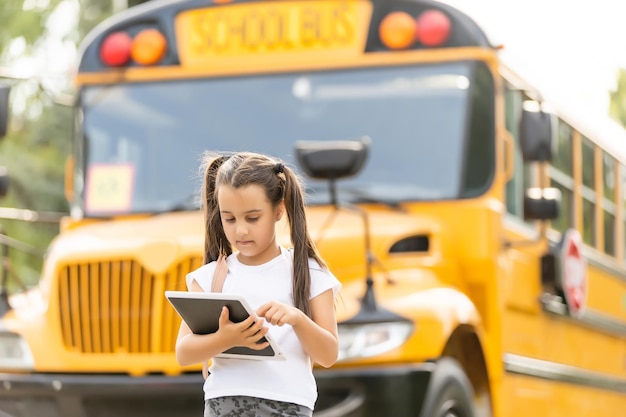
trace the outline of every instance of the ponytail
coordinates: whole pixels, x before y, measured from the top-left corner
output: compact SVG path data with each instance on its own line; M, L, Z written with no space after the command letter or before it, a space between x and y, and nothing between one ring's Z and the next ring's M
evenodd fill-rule
M292 170L281 165L285 180L284 193L284 200L285 208L288 218L294 254L293 271L293 301L295 306L309 316L311 315L310 304L309 306L311 277L309 266L309 258L313 258L322 268L327 268L318 252L309 234L306 219L303 188L298 178Z
M220 255L229 255L233 252L229 244L222 226L219 209L217 202L217 196L215 195L217 174L219 169L229 157L221 156L214 157L208 154L204 159L204 185L202 190L203 208L203 212L205 227L205 241L204 245L205 249L203 263L206 264L217 260Z

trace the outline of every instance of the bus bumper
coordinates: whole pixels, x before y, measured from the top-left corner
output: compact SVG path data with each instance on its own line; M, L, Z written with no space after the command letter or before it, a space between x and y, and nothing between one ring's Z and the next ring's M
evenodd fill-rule
M157 417L188 416L202 416L204 408L201 374L197 373L174 376L153 375L141 377L133 377L126 375L33 374L0 374L0 417L74 417L153 416Z
M154 375L142 377L133 377L125 375L29 374L0 374L0 417L6 417L114 417L134 416L142 415L154 417L195 417L203 415L202 377L199 372L177 376ZM314 417L363 417L387 415L396 417L415 416L421 408L433 365L427 363L415 366L319 370L315 371L319 394Z
M314 417L371 417L375 416L414 417L421 410L429 380L435 365L430 362L417 365L393 367L317 370L315 374L318 386L318 397Z

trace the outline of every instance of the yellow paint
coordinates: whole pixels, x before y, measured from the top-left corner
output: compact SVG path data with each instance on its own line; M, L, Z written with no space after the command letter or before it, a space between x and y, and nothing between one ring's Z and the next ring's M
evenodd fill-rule
M507 377L503 385L503 397L513 401L509 406L508 416L516 417L526 416L531 412L533 416L551 417L574 416L597 416L600 409L604 415L621 416L624 410L624 394L561 383L555 383L544 380L515 375Z
M296 1L292 2L268 2L232 5L227 7L190 10L179 14L175 22L176 33L179 40L179 53L182 67L203 68L208 67L228 69L239 66L255 66L259 59L270 59L281 62L299 60L327 59L331 56L342 57L360 55L364 45L372 7L368 1Z
M78 73L75 78L75 84L79 86L89 84L102 84L149 81L191 79L203 77L214 77L237 76L249 74L265 74L282 73L294 71L311 71L329 69L353 69L367 67L377 67L412 64L416 62L427 63L433 63L452 60L479 59L496 64L494 51L473 47L465 47L457 49L412 50L391 52L386 51L357 56L346 55L338 56L323 56L311 61L299 59L281 60L270 59L262 57L255 61L254 65L226 67L207 66L203 67L164 66L146 67L131 67L125 70L113 69L103 72Z

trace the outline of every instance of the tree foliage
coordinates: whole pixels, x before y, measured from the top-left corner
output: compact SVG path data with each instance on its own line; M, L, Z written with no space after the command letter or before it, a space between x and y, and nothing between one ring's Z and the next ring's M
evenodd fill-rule
M34 45L38 39L40 39L44 30L44 23L53 9L62 0L51 0L49 6L43 9L37 8L24 8L24 1L14 0L0 2L0 20L1 24L0 37L0 55L2 52L2 47L7 45L17 37L23 37L28 45Z
M617 84L616 89L610 92L610 114L615 120L619 121L622 125L626 127L626 69L621 69L618 74L617 80Z
M73 128L72 109L57 102L58 93L73 95L72 82L69 78L69 68L75 63L67 61L67 70L59 81L59 74L36 73L28 74L17 65L27 59L33 59L46 53L54 28L51 21L54 13L62 7L76 12L75 27L67 28L63 39L58 41L71 44L76 51L81 41L91 29L114 12L114 4L131 7L146 0L46 0L0 0L0 82L7 82L12 86L11 99L13 110L8 134L0 143L0 166L6 166L10 176L10 188L8 196L0 202L0 206L40 211L65 213L69 209L64 194L64 169L65 161L70 152ZM7 236L25 244L9 250L9 261L16 276L27 285L37 281L45 248L59 231L58 224L30 223L16 220L0 219L0 227Z

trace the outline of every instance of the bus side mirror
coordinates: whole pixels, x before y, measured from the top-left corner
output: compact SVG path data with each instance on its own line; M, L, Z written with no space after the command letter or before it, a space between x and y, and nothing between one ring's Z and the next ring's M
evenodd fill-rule
M10 86L6 85L0 85L0 138L3 138L6 134L8 129L9 111L9 98Z
M298 163L304 172L310 177L314 179L321 179L334 180L355 175L362 169L368 154L370 142L369 136L356 140L330 141L298 141L295 146L295 152Z
M522 114L520 124L520 143L522 155L524 162L542 162L551 161L555 142L555 128L556 124L553 120L554 116L550 113L546 112L542 109L541 104L536 101L528 100L523 103Z
M558 218L560 210L561 194L560 190L556 188L529 188L524 198L524 220L553 220Z
M9 186L9 177L7 168L3 166L0 166L0 198L2 198L6 196L8 192Z

